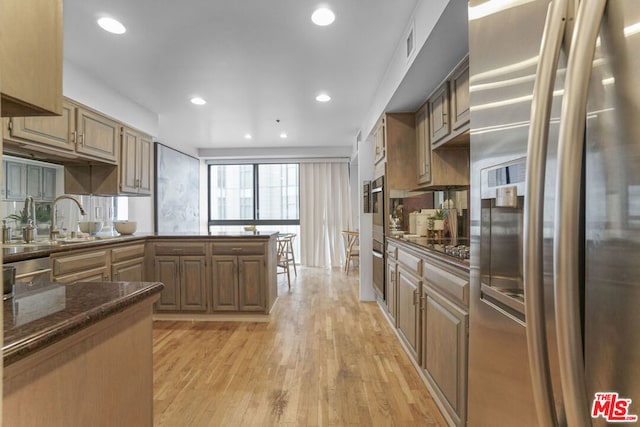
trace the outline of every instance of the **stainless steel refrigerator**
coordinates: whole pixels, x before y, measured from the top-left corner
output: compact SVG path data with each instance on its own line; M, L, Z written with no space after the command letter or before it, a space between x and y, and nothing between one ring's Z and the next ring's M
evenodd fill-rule
M505 1L469 0L471 129L471 296L469 344L468 426L602 426L612 422L638 423L636 415L640 415L640 2L636 0L517 0Z

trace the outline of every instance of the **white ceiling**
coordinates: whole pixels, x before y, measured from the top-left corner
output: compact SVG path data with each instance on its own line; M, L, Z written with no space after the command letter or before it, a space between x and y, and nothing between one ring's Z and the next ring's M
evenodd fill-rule
M159 115L161 140L173 146L197 149L240 147L306 147L351 146L380 85L392 55L403 37L417 0L352 0L327 3L336 13L334 25L322 28L311 23L310 16L318 2L303 0L64 0L64 59L119 93ZM127 34L118 36L107 33L96 25L97 18L104 15L119 19L127 28ZM209 101L203 108L192 105L188 99L197 94ZM314 97L321 91L325 91L333 97L329 103L318 103ZM415 105L415 90L409 90L407 95ZM283 131L289 135L285 141L278 136ZM246 132L254 135L252 140L244 139ZM396 97L394 104L402 106L403 102Z

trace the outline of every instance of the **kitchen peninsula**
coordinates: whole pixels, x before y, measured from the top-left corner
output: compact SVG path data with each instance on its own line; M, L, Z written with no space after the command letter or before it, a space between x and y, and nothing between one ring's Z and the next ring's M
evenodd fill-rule
M152 425L152 318L159 313L181 316L211 318L220 312L230 317L249 312L267 317L277 297L276 266L276 232L248 232L244 233L190 234L144 234L124 236L107 236L72 242L3 245L3 256L6 264L17 264L21 261L39 259L51 266L49 280L31 283L17 283L14 297L4 302L4 419L7 425L46 425L49 419L66 420L65 425L89 425L94 417L111 420L114 425Z
M52 419L63 425L92 425L97 420L109 420L115 425L151 426L153 417L152 310L152 306L164 286L160 283L127 282L107 283L82 283L70 285L51 283L30 284L24 283L16 284L14 297L4 301L3 386L3 422L7 425L49 425Z
M88 239L55 243L39 242L28 244L3 245L3 262L17 265L23 260L39 259L51 268L50 279L55 282L70 283L81 281L107 282L112 281L158 281L166 285L155 306L156 316L209 319L215 316L227 315L239 318L243 314L267 317L277 299L276 260L276 240L278 231L202 234L198 233L180 234L157 233L114 236L99 236Z

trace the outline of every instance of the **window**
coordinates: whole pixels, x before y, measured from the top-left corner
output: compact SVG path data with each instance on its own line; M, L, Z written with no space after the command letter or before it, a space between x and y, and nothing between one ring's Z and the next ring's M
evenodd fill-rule
M299 225L299 164L244 164L240 165L209 165L209 226L235 226L252 224L289 225Z

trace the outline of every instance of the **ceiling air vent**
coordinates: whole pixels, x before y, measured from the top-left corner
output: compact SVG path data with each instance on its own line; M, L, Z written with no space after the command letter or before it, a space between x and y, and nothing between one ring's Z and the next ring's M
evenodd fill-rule
M406 59L410 58L415 48L414 37L414 27L412 23L407 33L407 35L405 39L406 51Z

